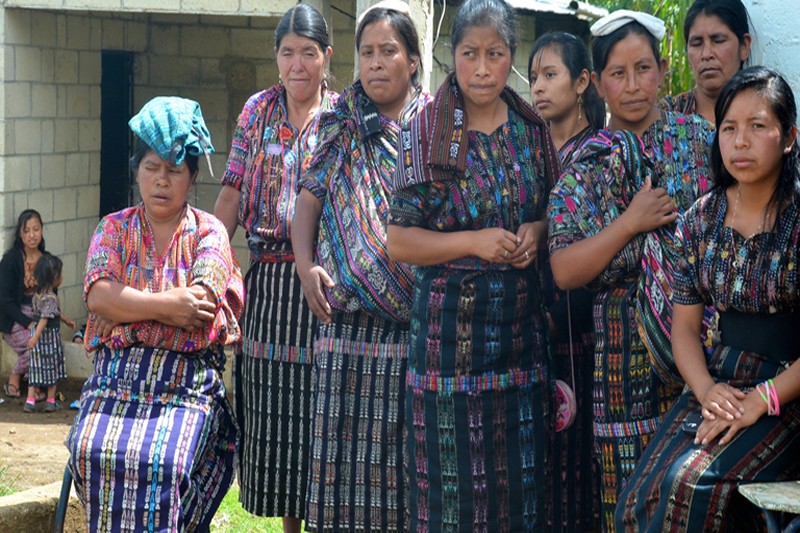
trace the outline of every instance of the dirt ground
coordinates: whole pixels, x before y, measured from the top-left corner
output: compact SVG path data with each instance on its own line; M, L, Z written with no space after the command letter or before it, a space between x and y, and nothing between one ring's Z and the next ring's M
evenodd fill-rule
M63 402L64 410L53 413L38 412L29 414L23 412L24 399L10 399L0 394L4 401L0 406L0 469L6 469L2 482L20 490L51 483L62 479L68 456L67 450L63 443L77 411L69 409L69 404L79 396L83 380L69 380L60 384L59 390L66 397ZM38 403L37 407L42 410L45 403ZM3 376L0 380L3 384L8 376Z

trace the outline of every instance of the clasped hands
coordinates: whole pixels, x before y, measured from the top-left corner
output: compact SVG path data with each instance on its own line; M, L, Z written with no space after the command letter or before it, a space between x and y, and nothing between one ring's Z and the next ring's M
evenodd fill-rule
M707 389L699 400L702 406L701 412L704 418L697 431L694 443L706 445L718 436L722 435L719 441L720 446L729 443L739 430L746 428L752 425L764 415L767 411L766 403L760 396L756 388L746 393L741 390L726 383L715 383Z

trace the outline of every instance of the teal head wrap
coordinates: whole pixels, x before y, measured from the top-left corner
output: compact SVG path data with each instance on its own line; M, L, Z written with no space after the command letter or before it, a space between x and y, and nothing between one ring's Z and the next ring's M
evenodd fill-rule
M207 158L214 150L209 132L204 121L199 103L193 100L177 97L155 97L145 104L139 112L129 122L130 129L163 159L175 165L180 165L188 154L197 156L204 154Z

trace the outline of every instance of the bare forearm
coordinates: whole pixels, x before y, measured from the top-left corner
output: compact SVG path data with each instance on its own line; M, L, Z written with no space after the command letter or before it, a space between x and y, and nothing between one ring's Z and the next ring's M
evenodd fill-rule
M141 291L118 283L105 280L99 280L93 284L87 298L87 305L90 311L96 314L119 323L127 323L148 320L167 322L164 311L165 307L165 293L153 293Z
M778 396L781 405L788 403L800 397L800 358L798 358L789 368L773 380Z
M405 227L394 225L388 225L387 240L388 253L393 260L423 266L437 264L473 255L471 246L476 232L472 231L444 232L433 231L417 227Z
M322 202L306 189L302 189L297 198L291 233L292 247L298 268L309 268L314 260L314 248L320 219L322 211Z
M238 225L238 217L240 196L240 192L236 189L226 185L221 190L215 204L214 210L214 214L223 224L227 231L229 239L233 239L236 230Z
M619 218L597 234L558 250L551 255L550 261L554 279L557 285L563 290L575 289L586 285L598 277L610 263L619 251L623 249L636 234L629 230L623 220Z

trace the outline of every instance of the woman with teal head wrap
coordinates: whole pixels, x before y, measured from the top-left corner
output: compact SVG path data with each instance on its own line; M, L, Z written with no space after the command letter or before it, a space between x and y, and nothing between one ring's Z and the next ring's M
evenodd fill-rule
M149 101L129 123L137 138L131 163L142 197L140 204L103 217L92 239L87 257L84 297L90 313L85 336L86 349L94 353L94 372L83 386L80 409L66 443L71 453L69 464L90 531L208 531L210 521L233 480L238 430L222 379L225 358L223 348L240 340L238 321L243 307L243 287L240 269L232 255L225 228L214 216L188 205L188 195L198 175L198 155L214 152L198 103L178 97L160 97Z

